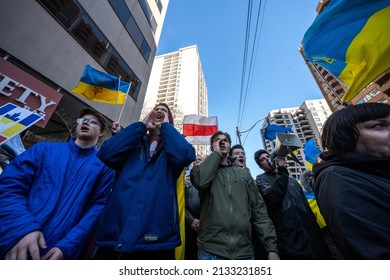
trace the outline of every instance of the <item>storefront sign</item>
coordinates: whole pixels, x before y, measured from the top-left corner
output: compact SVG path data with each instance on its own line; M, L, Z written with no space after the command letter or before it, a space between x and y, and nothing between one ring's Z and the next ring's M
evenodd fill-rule
M1 106L9 102L38 114L45 115L36 125L44 128L62 97L62 94L58 92L38 79L11 63L1 58L0 59L0 106Z

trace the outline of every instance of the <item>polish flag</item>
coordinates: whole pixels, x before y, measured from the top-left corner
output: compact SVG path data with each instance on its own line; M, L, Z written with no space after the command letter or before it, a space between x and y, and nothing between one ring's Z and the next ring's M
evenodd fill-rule
M218 129L218 122L216 116L208 117L192 114L194 115L188 115L184 116L183 125L183 134L185 135L188 142L194 145L203 145L210 144L210 138Z

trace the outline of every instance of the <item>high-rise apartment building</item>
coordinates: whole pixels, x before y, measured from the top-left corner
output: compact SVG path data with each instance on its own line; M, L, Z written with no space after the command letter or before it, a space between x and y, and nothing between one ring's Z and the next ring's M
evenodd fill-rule
M262 126L262 131L264 131L265 127L270 124L275 124L279 126L291 126L294 134L299 138L303 146L310 138L314 138L317 145L320 149L320 134L324 123L331 113L331 111L324 98L314 100L305 100L300 107L285 108L273 110L268 113L267 117ZM296 179L300 179L300 174L308 168L305 165L305 160L304 149L302 148L295 153L297 158L302 165L301 165L290 158L287 162L290 175ZM272 153L274 149L275 143L264 138L263 133L262 135L263 145L268 152Z
M182 130L182 123L184 115L194 114L208 116L208 95L206 83L197 46L196 45L179 49L179 51L161 55L156 57L153 66L145 98L144 107L144 114L149 111L158 103L162 102L168 104L174 113L175 123L176 128L180 131ZM195 146L197 152L206 155L209 148L203 145Z
M126 126L132 122L139 120L145 95L169 0L38 0L34 1L14 0L0 1L0 106L8 102L44 113L46 118L29 129L32 141L45 140L62 141L69 137L70 121L82 108L89 106L95 108L113 121L117 120L123 105L92 102L69 92L77 85L87 63L97 70L119 77L124 81L132 82L120 121L122 126Z
M317 84L321 92L332 111L338 110L343 108L342 102L342 98L347 89L344 84L340 83L335 77L324 68L318 65L307 62L307 65ZM376 79L368 85L356 96L348 103L352 104L358 104L368 102L375 102L390 103L390 69L383 73ZM329 3L329 0L321 0L318 5L316 10L319 15ZM302 47L298 49L306 62Z

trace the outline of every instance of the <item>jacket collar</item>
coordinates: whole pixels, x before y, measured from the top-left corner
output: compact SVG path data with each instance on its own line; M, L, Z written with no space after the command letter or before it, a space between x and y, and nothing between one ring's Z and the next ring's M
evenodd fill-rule
M324 161L313 165L313 172L315 179L326 167L331 166L338 165L353 169L364 172L378 175L390 178L390 157L377 157L366 154L354 153L347 153L339 155L329 154L324 154Z
M75 142L75 137L68 141L68 143L69 147L72 152L73 153L83 155L88 155L93 153L97 151L97 147L95 146L94 146L87 148L83 148L76 144Z

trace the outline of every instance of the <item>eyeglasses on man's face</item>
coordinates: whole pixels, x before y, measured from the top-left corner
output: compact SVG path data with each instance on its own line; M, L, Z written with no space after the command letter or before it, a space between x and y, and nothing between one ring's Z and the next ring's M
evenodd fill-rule
M95 119L81 118L77 118L76 121L76 123L81 124L83 124L85 122L91 125L98 126L99 124L99 122Z

